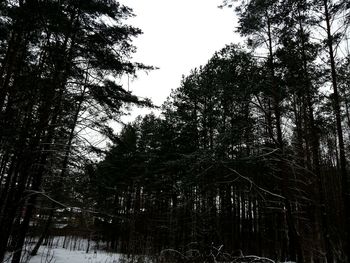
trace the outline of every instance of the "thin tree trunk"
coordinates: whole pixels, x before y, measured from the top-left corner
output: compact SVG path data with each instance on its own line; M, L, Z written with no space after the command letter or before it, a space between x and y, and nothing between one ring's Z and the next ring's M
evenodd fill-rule
M341 174L342 194L344 207L345 221L345 231L344 235L345 237L343 249L347 259L343 259L346 260L350 259L350 224L348 223L350 216L350 196L348 193L349 189L349 185L347 176L346 165L346 160L344 142L342 126L341 118L340 99L338 91L337 75L336 70L335 57L333 47L333 36L331 32L331 19L328 4L328 0L323 0L324 8L325 18L327 33L327 42L330 61L332 82L333 88L333 104L336 122L336 128L338 140L339 154L339 161Z
M281 98L279 92L276 82L275 77L275 68L273 59L272 40L271 26L270 19L267 13L268 25L268 32L269 54L271 77L271 82L273 97L273 106L275 115L276 125L277 141L280 152L280 157L282 160L279 161L280 165L280 174L283 181L282 184L282 190L284 198L284 203L286 211L289 241L289 247L290 259L293 261L299 260L297 261L301 263L304 262L302 249L300 237L296 229L296 224L294 216L291 210L292 209L289 198L287 182L288 182L287 172L288 170L285 163L283 159L284 154L284 146L282 134L280 103Z
M36 244L29 255L33 256L37 255L37 253L45 238L48 236L49 230L50 227L53 219L54 213L54 209L51 209L50 212L49 216L45 224L45 226L42 233L41 234Z

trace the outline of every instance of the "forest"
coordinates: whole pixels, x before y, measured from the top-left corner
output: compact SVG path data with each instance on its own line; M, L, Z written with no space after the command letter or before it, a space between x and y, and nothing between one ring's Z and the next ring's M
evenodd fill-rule
M343 0L224 0L219 8L231 9L238 18L237 32L243 37L241 43L228 44L213 54L205 65L199 65L182 78L161 107L155 106L151 100L136 96L117 80L122 77L155 70L155 66L132 61L136 48L132 42L143 30L127 24L127 19L135 15L131 9L115 0L2 0L0 4L0 262L25 263L55 237L64 237L63 248L68 241L80 237L88 242L87 253L95 243L98 249L127 255L123 262L216 262L312 262L317 263L350 262L350 51L349 44L350 2ZM159 112L140 116L117 131L111 127L133 106L151 108ZM107 147L99 148L90 143L85 130L109 140Z

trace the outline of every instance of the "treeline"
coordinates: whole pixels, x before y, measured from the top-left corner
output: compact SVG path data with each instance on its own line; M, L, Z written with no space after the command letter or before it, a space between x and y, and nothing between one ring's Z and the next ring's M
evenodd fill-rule
M149 101L139 99L114 81L124 74L134 75L137 69L148 69L144 65L130 62L130 56L135 49L130 40L141 33L140 29L125 25L124 20L133 15L131 10L115 1L99 1L95 0L71 1L6 0L0 2L0 263L4 260L5 251L9 250L14 252L12 262L20 262L22 247L38 198L55 201L45 203L52 217L53 212L58 206L56 200L63 200L64 193L72 179L69 175L74 174L87 157L91 147L85 143L86 138L80 132L97 130L107 135L112 132L105 123L121 115L124 103L131 103L141 105L150 105Z
M206 65L194 70L182 80L180 87L173 92L163 106L161 116L148 115L125 127L103 161L86 167L90 182L89 198L96 201L95 208L108 213L95 220L111 247L125 253L156 253L167 251L183 256L182 260L212 253L215 247L232 255L253 254L279 260L289 260L299 262L349 262L349 189L347 159L349 148L349 55L347 47L347 26L349 22L349 3L345 1L252 1L241 1L236 9L239 19L239 32L247 38L247 48L231 44L215 54Z
M349 88L350 59L348 46L349 4L346 0L224 1L223 6L234 7L239 19L238 31L246 38L246 45L229 45L217 53L204 65L183 78L180 87L173 92L163 106L161 116L149 115L125 126L117 137L106 124L122 114L125 103L150 106L150 102L136 97L114 81L124 74L135 74L136 69L151 69L143 65L129 62L134 48L130 40L141 33L139 29L124 25L124 20L132 15L131 10L115 1L82 0L74 1L4 0L0 5L0 262L8 250L13 252L12 263L20 262L24 240L29 231L40 236L32 252L33 256L53 225L69 211L73 221L77 221L89 238L104 239L109 249L133 255L173 254L181 261L193 259L232 261L234 256L253 254L279 260L302 262L348 262L350 247L350 207L348 158L350 142ZM114 142L103 160L99 162L89 161L91 150L97 151L96 147L86 144L85 130L99 131ZM69 226L64 232L83 230Z

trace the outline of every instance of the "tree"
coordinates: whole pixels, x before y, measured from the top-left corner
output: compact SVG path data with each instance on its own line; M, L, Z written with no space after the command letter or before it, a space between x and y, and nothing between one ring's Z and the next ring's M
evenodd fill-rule
M25 208L22 223L16 227L16 251L12 262L19 262L24 239L39 191L43 181L53 168L48 165L54 156L52 153L59 151L62 155L56 155L57 161L62 157L61 170L63 175L67 167L67 162L78 120L85 109L90 105L90 112L106 121L120 113L120 107L125 103L132 103L144 105L150 105L149 101L141 101L105 76L117 77L125 73L134 74L136 69L150 68L127 60L134 49L130 42L131 38L142 33L139 29L129 26L125 26L121 22L132 15L131 10L117 2L99 1L80 1L76 2L64 1L50 1L42 2L28 1L3 2L1 25L6 28L1 39L2 48L0 97L1 149L2 164L1 185L1 217L0 260L4 255L13 224L22 215L18 212ZM107 23L102 17L108 18L111 23Z

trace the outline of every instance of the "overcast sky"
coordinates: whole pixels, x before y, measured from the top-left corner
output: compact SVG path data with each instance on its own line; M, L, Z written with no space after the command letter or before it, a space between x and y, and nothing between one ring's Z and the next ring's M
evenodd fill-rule
M130 89L137 95L151 98L156 105L161 105L169 95L171 91L179 86L182 75L186 75L194 68L204 64L210 59L214 52L219 50L227 44L239 42L238 37L234 32L236 25L233 9L219 9L218 6L223 1L219 0L123 0L122 3L132 8L137 16L126 21L126 23L139 27L144 33L133 42L137 48L137 52L134 56L134 60L149 65L155 66L160 68L147 74L143 73L139 73L139 77L135 80L130 80ZM139 110L134 110L132 114L133 117L143 112Z

